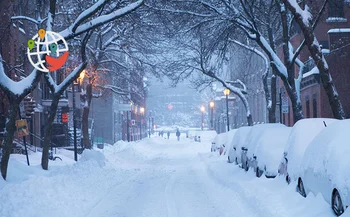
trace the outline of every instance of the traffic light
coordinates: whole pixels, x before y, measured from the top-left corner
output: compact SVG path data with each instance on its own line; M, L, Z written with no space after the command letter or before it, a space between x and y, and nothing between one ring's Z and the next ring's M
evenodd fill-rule
M34 114L34 109L36 106L36 102L31 98L33 97L28 96L24 98L24 106L25 114L25 118L31 118L32 114Z

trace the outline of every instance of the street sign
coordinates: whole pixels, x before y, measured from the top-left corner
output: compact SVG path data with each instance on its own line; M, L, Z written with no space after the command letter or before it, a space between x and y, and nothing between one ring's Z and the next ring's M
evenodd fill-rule
M282 100L281 104L282 102L281 108L282 106L282 113L289 113L289 100L284 88L281 88L281 102Z
M28 136L29 134L28 126L27 121L28 120L25 119L21 120L16 120L17 135L20 137L24 136Z
M122 111L131 111L131 104L117 104L117 110Z

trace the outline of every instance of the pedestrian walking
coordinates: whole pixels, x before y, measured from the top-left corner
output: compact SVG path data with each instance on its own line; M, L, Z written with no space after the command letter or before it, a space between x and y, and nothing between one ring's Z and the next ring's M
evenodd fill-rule
M167 135L168 140L170 136L170 132L168 130Z
M177 139L179 142L180 138L180 132L178 128L176 132Z

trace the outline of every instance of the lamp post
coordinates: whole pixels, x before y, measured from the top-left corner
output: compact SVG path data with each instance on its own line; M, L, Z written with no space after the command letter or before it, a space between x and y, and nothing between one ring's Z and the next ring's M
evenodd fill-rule
M201 130L203 130L204 124L204 117L205 107L203 106L202 105L200 109L202 113L202 119Z
M224 92L225 97L226 95L226 111L227 125L227 131L231 130L230 129L229 121L228 106L228 97L230 93L230 90L229 89L225 89Z
M142 116L143 116L145 111L144 107L141 107L140 110L140 141L142 138Z
M213 124L213 112L215 104L212 100L209 104L210 105L211 113L211 121L210 122L211 126L211 130L213 130L214 129Z

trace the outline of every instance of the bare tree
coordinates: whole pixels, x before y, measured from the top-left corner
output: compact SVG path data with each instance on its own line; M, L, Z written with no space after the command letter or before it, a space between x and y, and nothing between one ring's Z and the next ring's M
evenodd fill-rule
M301 29L305 38L303 44L306 44L315 63L319 72L323 87L328 97L329 103L331 107L334 117L338 119L345 119L346 117L340 99L333 81L331 76L329 72L329 68L319 43L314 33L314 24L321 15L328 1L329 0L324 0L322 7L316 17L316 21L313 21L309 8L305 5L303 10L295 0L282 0L284 4L291 12L295 18Z

